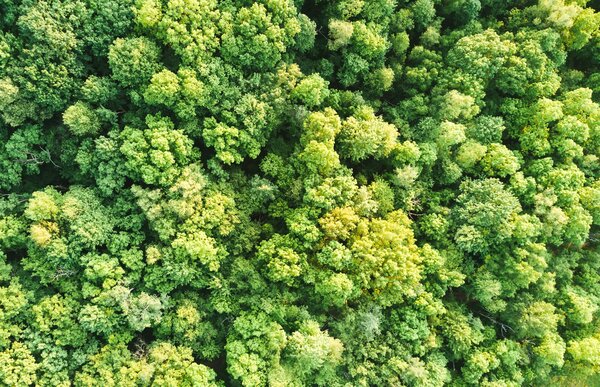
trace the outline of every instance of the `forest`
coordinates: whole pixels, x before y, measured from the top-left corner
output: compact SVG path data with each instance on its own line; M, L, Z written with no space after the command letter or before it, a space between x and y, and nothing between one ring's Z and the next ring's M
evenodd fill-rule
M0 386L206 387L599 386L600 377L600 0L0 0Z

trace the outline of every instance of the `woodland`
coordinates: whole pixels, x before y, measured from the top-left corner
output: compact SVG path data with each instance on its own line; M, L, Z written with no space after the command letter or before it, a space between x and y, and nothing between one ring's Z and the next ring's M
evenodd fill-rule
M0 0L0 386L206 387L589 386L600 384L600 0Z

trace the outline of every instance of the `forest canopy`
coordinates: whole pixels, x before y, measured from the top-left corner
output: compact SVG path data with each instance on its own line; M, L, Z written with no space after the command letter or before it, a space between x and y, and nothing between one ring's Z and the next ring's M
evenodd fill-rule
M0 386L236 386L245 387L456 386L508 387L600 382L600 141L600 1L591 0L0 0Z

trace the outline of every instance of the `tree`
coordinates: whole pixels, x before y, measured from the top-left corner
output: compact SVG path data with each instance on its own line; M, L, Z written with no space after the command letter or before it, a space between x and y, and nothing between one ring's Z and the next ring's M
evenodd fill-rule
M125 158L125 166L128 170L131 177L138 179L147 184L166 185L171 184L178 175L178 169L189 161L198 156L192 147L192 141L180 130L175 130L172 122L169 118L158 115L145 117L148 129L136 129L128 126L120 133L122 144L119 149Z
M455 225L455 240L460 248L470 253L485 253L499 244L507 241L512 236L514 228L513 218L522 210L517 198L505 189L502 183L497 178L464 182L461 187L461 193L457 198L457 204L452 213Z
M292 97L302 102L309 107L314 107L320 105L327 96L329 92L327 88L328 82L327 82L317 74L313 74L302 80L293 90L291 94Z
M301 31L300 24L295 16L296 12L294 5L287 0L278 7L267 3L268 7L260 3L256 3L249 7L241 7L235 14L231 27L224 31L222 38L222 55L226 61L235 63L244 69L257 71L273 69L282 56L287 47L293 44L295 36Z
M91 357L81 373L76 374L76 381L78 385L91 386L100 381L109 385L120 385L129 386L140 385L155 386L173 384L185 386L203 385L213 387L222 385L217 381L215 373L210 368L194 362L191 352L187 347L177 347L165 342L158 342L149 347L139 348L144 352L137 354L137 358L123 345L110 345L103 347L99 353Z
M73 134L78 135L92 135L97 133L100 129L100 120L96 113L86 104L78 102L67 109L63 114L63 118L65 125L67 125Z
M387 123L375 115L373 110L367 107L362 107L352 116L343 122L339 137L340 154L344 157L349 158L354 161L360 161L368 157L381 158L387 157L392 151L397 143L398 131L392 124Z
M106 386L508 386L598 384L600 332L600 104L600 43L598 1L574 0L507 1L491 0L225 0L0 0L0 385Z
M35 360L31 354L23 344L18 342L13 342L10 349L0 352L0 365L2 365L0 375L2 382L8 385L33 385L36 381L36 371L39 366L36 364Z
M305 384L326 385L333 380L335 380L336 372L336 367L340 361L343 350L343 344L337 339L330 337L327 333L320 330L318 324L314 321L307 321L302 323L298 331L292 333L289 337L285 350L283 361L285 372L294 377L286 381L291 383L295 380L303 380Z
M252 315L240 315L234 322L233 328L228 336L225 348L227 355L227 364L228 370L233 377L241 381L243 386L265 386L270 379L270 373L278 368L282 350L285 346L287 341L285 332L282 327L263 313Z
M110 47L108 55L109 64L112 71L112 77L124 87L137 86L146 84L160 67L159 61L160 55L160 50L156 43L146 37L127 38L128 39L119 38L114 41Z

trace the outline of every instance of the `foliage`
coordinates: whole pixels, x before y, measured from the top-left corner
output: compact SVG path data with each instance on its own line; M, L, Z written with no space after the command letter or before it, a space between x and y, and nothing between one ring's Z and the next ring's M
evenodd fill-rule
M597 1L575 0L500 1L496 0L38 0L0 0L0 385L15 386L464 386L597 385L600 363L600 15Z

